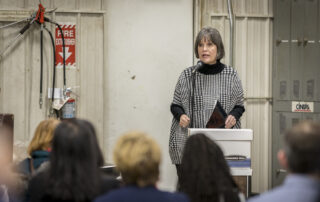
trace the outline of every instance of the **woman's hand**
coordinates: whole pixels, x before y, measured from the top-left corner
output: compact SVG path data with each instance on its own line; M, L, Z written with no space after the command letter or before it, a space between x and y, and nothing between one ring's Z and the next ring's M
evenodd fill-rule
M236 120L234 116L233 115L229 115L226 120L225 123L225 128L229 129L233 127L236 123Z
M190 124L190 118L185 114L184 114L180 116L180 120L179 124L180 126L185 128L186 127Z

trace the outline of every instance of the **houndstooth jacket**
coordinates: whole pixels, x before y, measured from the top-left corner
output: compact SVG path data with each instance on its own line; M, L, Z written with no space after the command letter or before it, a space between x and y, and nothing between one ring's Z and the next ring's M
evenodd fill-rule
M184 70L181 74L176 85L172 104L181 105L188 117L192 116L191 111L192 73L195 77L195 80L193 108L193 120L192 120L194 128L205 128L206 125L216 105L217 101L219 101L227 114L237 105L243 106L243 91L241 82L235 69L226 65L221 73L208 75L204 74L197 71L193 73L192 72L195 67L195 65ZM182 159L182 154L185 142L187 138L187 128L179 127L179 122L173 117L170 133L169 146L169 152L171 160L173 164L180 164ZM235 128L239 128L242 126L238 120L234 127Z

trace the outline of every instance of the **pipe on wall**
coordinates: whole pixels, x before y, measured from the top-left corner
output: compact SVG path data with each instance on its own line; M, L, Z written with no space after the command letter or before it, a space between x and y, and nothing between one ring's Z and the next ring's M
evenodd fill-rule
M228 8L229 21L230 27L230 41L229 52L230 56L229 65L232 66L233 66L233 47L234 31L234 17L233 13L232 4L231 0L227 0Z

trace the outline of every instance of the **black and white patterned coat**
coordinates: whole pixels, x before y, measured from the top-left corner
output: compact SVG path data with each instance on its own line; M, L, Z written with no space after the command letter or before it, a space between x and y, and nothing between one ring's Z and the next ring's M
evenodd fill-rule
M219 74L203 74L197 71L193 73L194 66L185 69L181 74L176 85L172 104L181 106L188 117L192 116L191 112L192 94L192 75L195 75L194 97L193 118L193 123L194 128L205 128L206 125L215 107L217 101L219 101L228 115L236 105L243 106L243 91L241 82L235 69L226 65ZM171 160L173 164L180 164L182 159L182 154L185 142L187 138L187 128L180 127L178 121L173 117L170 134L169 145L169 152ZM240 128L240 120L239 119L233 128Z

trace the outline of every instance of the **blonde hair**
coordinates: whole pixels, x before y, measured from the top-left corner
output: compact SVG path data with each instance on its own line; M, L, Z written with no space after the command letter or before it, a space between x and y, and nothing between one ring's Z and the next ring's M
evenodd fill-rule
M159 167L161 160L161 152L159 147L157 143L150 137L146 134L141 132L130 132L123 135L117 142L113 153L113 157L116 165L122 176L123 180L126 184L135 184L141 187L149 185L154 185L158 181L159 175Z
M51 147L53 136L54 131L56 127L60 122L59 120L55 119L50 119L42 121L41 121L37 127L33 137L28 147L28 149L27 151L30 156L33 151L40 150L46 150L50 148L52 148Z

